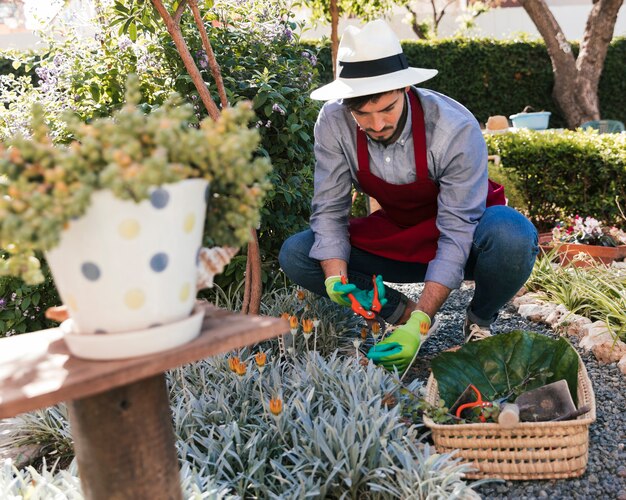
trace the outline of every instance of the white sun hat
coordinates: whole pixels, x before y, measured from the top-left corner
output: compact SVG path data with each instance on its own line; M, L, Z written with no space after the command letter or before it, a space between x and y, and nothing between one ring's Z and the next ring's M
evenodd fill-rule
M409 67L398 38L385 21L376 20L366 24L362 29L352 26L346 28L338 48L336 80L313 91L310 97L316 100L326 100L350 98L394 90L425 81L435 76L438 70Z

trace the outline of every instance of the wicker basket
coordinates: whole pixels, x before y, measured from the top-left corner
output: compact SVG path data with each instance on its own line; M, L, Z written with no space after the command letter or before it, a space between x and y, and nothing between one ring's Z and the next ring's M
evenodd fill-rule
M582 475L586 469L588 458L588 427L596 418L595 396L584 364L580 360L578 376L578 406L588 405L590 411L574 420L555 422L524 422L511 429L505 429L496 423L479 423L451 425L442 425L425 416L424 424L431 429L436 449L441 453L448 453L457 450L456 456L473 466L476 470L466 473L467 478L476 479L489 477L513 480L527 480L569 478ZM427 387L426 400L431 404L437 404L439 397L437 383L431 372Z

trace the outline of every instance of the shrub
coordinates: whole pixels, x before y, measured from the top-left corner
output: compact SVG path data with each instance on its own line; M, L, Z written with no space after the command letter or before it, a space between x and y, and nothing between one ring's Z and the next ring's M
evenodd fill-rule
M438 69L439 73L436 77L419 85L444 93L465 105L479 121L485 123L490 115L510 115L522 111L525 106L529 105L538 110L551 111L550 127L562 127L566 122L551 97L554 81L551 64L544 41L453 38L427 41L405 40L402 45L410 65ZM609 47L599 86L599 92L601 116L626 122L626 80L623 76L626 71L626 37L614 38ZM332 80L332 66L330 62L330 50L327 42L307 41L311 49L318 50L321 69L320 81L327 82ZM577 43L572 43L573 53L577 55L579 48Z
M540 230L548 230L554 226L555 221L573 213L588 216L617 225L624 225L616 200L624 200L626 196L626 134L599 134L593 131L558 131L540 132L525 130L513 133L485 135L490 154L498 154L501 158L503 172L513 172L515 179L514 184L525 200L528 214Z

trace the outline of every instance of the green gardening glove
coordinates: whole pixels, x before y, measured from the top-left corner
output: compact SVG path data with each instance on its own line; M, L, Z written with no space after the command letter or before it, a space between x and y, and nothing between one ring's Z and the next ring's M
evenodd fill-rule
M367 357L377 364L382 366L388 370L393 372L394 367L398 369L399 373L403 374L413 362L419 350L421 343L421 337L426 334L430 328L431 322L430 317L422 311L417 310L412 312L411 316L407 323L397 328L384 340L373 346L367 353Z
M372 292L367 292L356 287L356 285L348 283L342 285L340 276L330 276L325 281L326 290L329 297L333 302L343 306L350 307L351 303L347 295L351 292L362 306L367 310L371 309L373 294Z

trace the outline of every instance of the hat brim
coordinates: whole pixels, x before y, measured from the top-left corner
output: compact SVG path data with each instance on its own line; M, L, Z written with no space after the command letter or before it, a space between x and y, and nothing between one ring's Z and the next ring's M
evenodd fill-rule
M315 90L310 94L311 99L324 101L336 99L342 99L356 97L389 91L420 83L432 78L437 75L438 71L434 69L427 69L410 67L399 71L373 77L343 79L339 78L330 83Z

